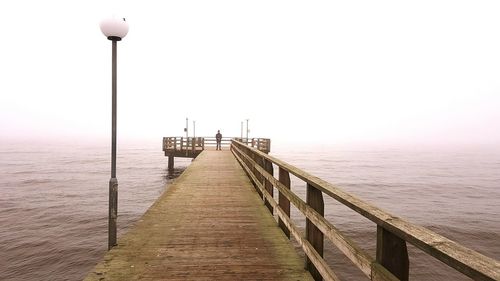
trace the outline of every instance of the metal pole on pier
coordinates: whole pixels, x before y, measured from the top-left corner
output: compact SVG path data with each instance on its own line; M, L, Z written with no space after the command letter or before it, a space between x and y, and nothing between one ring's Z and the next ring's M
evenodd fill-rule
M249 119L246 119L246 142L248 145L248 139L249 129L248 125L249 123Z
M117 222L118 188L118 182L116 176L116 160L117 126L117 42L122 40L128 32L128 24L125 20L125 18L111 18L103 20L100 24L100 28L102 32L108 39L112 41L112 134L111 165L111 177L109 181L109 202L108 225L108 250L117 245Z

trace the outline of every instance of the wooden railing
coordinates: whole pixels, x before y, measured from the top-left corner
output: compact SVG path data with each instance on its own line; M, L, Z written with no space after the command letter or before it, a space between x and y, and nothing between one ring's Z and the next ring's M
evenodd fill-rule
M207 147L208 148L212 148L216 147L216 137L187 137L163 137L163 151L184 151L189 150L194 151L203 150ZM241 142L245 143L252 147L254 147L261 151L265 153L269 153L270 149L270 139L262 138L251 138L247 139L233 138L222 138L221 143L221 147L229 148L231 144L231 139L236 139Z
M306 266L316 280L340 280L323 258L323 248L324 236L328 239L356 266L371 280L409 280L409 260L406 243L412 244L421 250L474 280L500 280L500 263L495 260L456 243L423 227L410 223L383 210L367 203L325 181L318 178L280 160L233 139L231 147L233 153L253 182L271 213L277 212L278 224L288 237L292 234L301 246L306 256ZM375 259L342 233L330 222L324 218L324 209L323 194L334 199L375 223L377 228L376 255ZM290 202L306 217L305 238L301 233L298 227L290 218ZM306 183L306 198L305 202L290 189L290 173ZM274 165L278 167L279 174L278 178L273 176ZM274 198L273 191L275 187L279 191L277 203Z
M169 151L200 150L205 150L205 144L209 142L209 139L204 137L187 137L189 138L181 137L163 137L163 151ZM226 146L230 143L230 139L223 139ZM214 142L213 146L215 147L215 138L213 138L213 142Z
M271 144L271 140L266 138L232 138L235 140L242 143L255 148L260 151L265 153L269 153L270 151Z

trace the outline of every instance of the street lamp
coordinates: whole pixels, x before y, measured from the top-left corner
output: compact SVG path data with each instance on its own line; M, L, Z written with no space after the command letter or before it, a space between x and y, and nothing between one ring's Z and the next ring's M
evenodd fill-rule
M108 225L108 250L117 245L116 241L117 231L116 224L117 226L118 185L118 182L116 178L116 129L117 120L116 116L117 102L117 82L116 84L117 74L116 68L117 62L117 41L119 41L127 35L129 28L128 24L125 20L125 18L109 18L101 21L100 26L101 31L108 39L112 41L112 140L111 163L111 177L109 183L109 202Z
M249 127L248 128L249 119L246 119L246 129L247 127L246 134L246 142L248 146L248 141Z

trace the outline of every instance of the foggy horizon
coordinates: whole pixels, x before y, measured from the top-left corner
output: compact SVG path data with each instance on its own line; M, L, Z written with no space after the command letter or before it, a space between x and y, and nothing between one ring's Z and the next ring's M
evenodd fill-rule
M126 17L130 27L129 33L118 45L118 142L159 141L165 136L184 136L185 118L189 118L189 137L196 119L196 136L214 136L219 128L224 137L240 137L240 123L249 118L250 137L265 137L278 144L313 143L335 145L494 145L500 142L500 17L500 3L494 1L468 2L446 1L395 2L315 3L281 1L242 3L227 1L180 3L151 2L146 5L129 1L69 3L62 1L28 1L30 9L22 2L3 3L0 12L0 24L6 27L1 51L0 115L1 141L109 142L111 133L111 44L99 30L99 20L114 14Z

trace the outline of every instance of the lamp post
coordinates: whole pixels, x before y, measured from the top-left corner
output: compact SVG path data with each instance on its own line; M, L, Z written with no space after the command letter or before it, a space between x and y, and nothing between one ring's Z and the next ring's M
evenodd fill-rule
M112 41L112 139L111 162L111 177L109 183L109 202L108 225L108 250L117 245L116 241L117 231L117 222L118 188L118 182L116 176L116 136L117 130L116 126L117 122L117 82L116 84L117 76L117 42L121 40L127 35L129 27L124 18L108 18L101 21L100 26L101 31L108 39Z
M248 146L248 141L249 127L248 128L249 119L246 119L246 142Z

